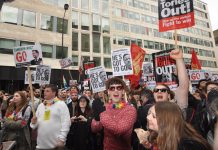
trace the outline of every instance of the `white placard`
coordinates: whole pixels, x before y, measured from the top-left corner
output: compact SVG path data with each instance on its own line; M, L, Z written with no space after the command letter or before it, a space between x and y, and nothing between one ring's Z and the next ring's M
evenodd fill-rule
M132 59L131 55L130 48L123 48L121 49L113 50L111 57L112 63L113 76L121 76L134 74L133 73Z
M35 83L36 79L36 71L31 71L31 76L32 84L35 84L36 82ZM25 74L25 80L24 84L29 84L28 76L28 72L26 69Z
M190 80L192 82L198 82L200 80L205 79L205 73L208 73L204 70L189 70Z
M42 64L42 54L41 45L37 44L38 45L32 45L16 47L13 50L13 51L15 62L16 67L20 67L25 66L28 64L34 65L38 65Z
M49 84L50 82L51 71L51 67L46 65L40 65L36 67L36 83L39 83L41 85Z
M65 68L66 68L72 65L72 58L70 57L68 58L67 58L59 60L60 65L62 69Z
M98 93L96 92L104 91L106 88L105 83L107 79L107 75L104 68L101 66L97 67L96 67L89 69L89 73L90 81L92 87L93 93Z

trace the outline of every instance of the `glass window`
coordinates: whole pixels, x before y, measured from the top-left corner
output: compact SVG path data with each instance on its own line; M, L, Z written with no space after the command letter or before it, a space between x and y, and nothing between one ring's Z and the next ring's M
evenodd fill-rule
M126 38L125 37L124 42L126 46L130 46L130 38Z
M99 13L99 0L92 0L92 11L96 13Z
M56 58L59 59L65 58L68 57L68 47L63 47L63 51L61 46L56 46Z
M46 30L52 31L53 29L53 18L55 17L46 15L41 15L41 29Z
M102 32L105 33L105 32L108 33L110 32L109 19L107 18L102 18Z
M72 7L77 8L78 8L78 0L72 0Z
M74 66L78 66L78 55L72 55L72 65Z
M89 0L81 0L81 8L85 10L88 10L89 8Z
M72 11L72 28L74 28L78 29L78 12L74 11Z
M93 14L93 31L99 31L100 32L101 31L101 27L100 16L95 14Z
M148 48L148 41L144 41L144 48Z
M90 50L90 39L88 34L82 34L81 39L81 50L84 52L89 52Z
M8 39L4 39L0 38L0 53L7 54L13 54L13 49L16 45L16 41L14 40Z
M41 44L42 52L43 57L50 58L52 58L53 48L53 46L51 45L45 44Z
M98 67L96 66L101 66L101 58L99 57L93 57L93 59L95 62L95 66Z
M3 5L1 12L1 21L3 22L17 24L18 16L18 8L11 7Z
M63 19L61 18L57 18L57 31L58 33L62 33L62 27ZM66 34L67 33L68 25L68 20L64 19L64 25L63 30L64 28L63 33Z
M155 50L160 50L160 47L159 42L155 42L154 47Z
M100 53L100 34L94 33L93 34L93 52L98 53Z
M111 50L110 41L110 37L103 37L103 49L105 54L111 54Z
M164 43L160 43L160 50L164 50Z
M154 42L153 41L149 41L148 44L148 48L150 49L154 49Z
M87 14L82 14L81 17L81 21L82 19L81 24L81 29L84 30L89 30L89 15Z
M124 45L124 41L123 37L117 37L118 39L118 44L120 45Z
M23 12L23 16L22 25L25 26L32 27L36 27L36 16L35 12L32 12L24 10Z
M84 62L86 62L90 60L90 56L83 56Z
M102 1L102 14L108 16L109 14L109 5L108 1Z
M35 45L34 44L36 43L32 42L24 41L20 41L20 46Z
M78 51L78 33L77 32L73 32L72 35L72 50L74 51Z
M141 39L137 39L137 45L140 47L142 47L142 40Z
M111 68L111 58L104 58L104 67L107 68Z

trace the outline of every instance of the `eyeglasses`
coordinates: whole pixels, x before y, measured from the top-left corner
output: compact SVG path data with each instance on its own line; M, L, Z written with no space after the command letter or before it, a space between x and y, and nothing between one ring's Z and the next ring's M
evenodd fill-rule
M118 92L119 91L123 90L123 86L110 86L109 90L111 91L115 91L116 88Z
M168 92L168 89L154 89L153 92L155 93L159 92L164 93Z

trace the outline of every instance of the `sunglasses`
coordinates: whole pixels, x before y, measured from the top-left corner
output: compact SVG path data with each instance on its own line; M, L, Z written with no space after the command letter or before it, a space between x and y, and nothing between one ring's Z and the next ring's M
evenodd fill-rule
M119 91L123 90L123 86L110 86L109 90L111 91L115 91L116 88L118 92Z
M159 92L164 93L168 92L168 89L154 89L153 92L155 93Z

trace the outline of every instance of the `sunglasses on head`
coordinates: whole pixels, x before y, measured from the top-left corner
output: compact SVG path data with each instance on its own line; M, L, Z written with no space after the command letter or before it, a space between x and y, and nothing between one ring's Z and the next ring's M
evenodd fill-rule
M115 91L116 88L118 92L119 91L123 90L123 86L110 86L109 89L111 91Z
M162 88L164 89L157 89L157 88L153 90L154 92L155 93L160 92L164 93L168 92L168 89Z

